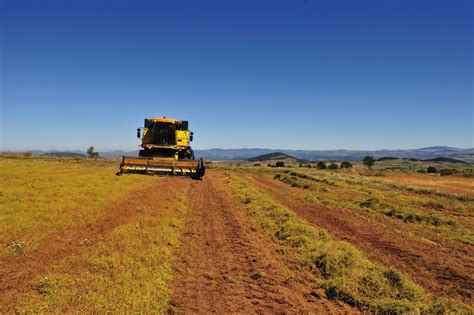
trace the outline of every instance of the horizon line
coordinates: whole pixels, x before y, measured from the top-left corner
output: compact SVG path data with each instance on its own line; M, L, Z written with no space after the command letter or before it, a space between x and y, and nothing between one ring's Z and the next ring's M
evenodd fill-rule
M260 150L283 151L388 151L411 150L417 150L433 148L439 148L458 149L465 150L474 149L474 147L455 147L443 145L434 145L432 146L421 147L411 148L407 148L375 149L340 149L342 148L334 149L296 149L274 148L252 147L228 148L215 147L203 149L198 148L193 150L196 151L221 150ZM14 152L23 153L37 151L49 152L52 151L62 152L75 151L86 152L87 149L37 149L5 150L1 149L0 152ZM98 150L99 153L102 152L104 153L118 151L137 151L141 149L139 148L135 149L120 149Z

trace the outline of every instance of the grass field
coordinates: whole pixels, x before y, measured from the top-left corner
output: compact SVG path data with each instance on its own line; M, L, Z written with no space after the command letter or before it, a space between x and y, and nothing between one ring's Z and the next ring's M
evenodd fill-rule
M109 161L90 161L82 159L77 160L27 159L4 159L0 162L0 182L2 187L1 194L2 199L0 217L0 238L8 243L17 245L10 248L2 248L0 257L5 257L27 248L34 249L45 235L53 231L72 228L78 223L79 219L92 220L106 203L117 198L124 197L132 190L151 184L156 179L148 178L134 178L130 177L119 180L111 175L116 168L116 163Z
M246 313L252 312L343 313L375 312L386 313L472 313L474 282L474 185L471 177L422 174L405 170L388 171L379 165L371 172L358 165L353 169L333 171L301 167L277 168L212 164L203 181L180 178L133 175L114 176L118 165L115 161L101 160L14 157L0 159L0 313L187 313L191 312Z

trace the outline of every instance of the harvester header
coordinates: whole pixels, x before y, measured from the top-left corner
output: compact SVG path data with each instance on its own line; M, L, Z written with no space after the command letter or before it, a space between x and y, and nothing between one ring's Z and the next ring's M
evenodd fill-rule
M202 159L196 160L192 149L190 143L193 139L193 134L188 128L188 121L174 119L163 116L162 118L146 118L143 127L137 129L137 138L141 139L141 149L138 157L123 156L118 175L125 173L134 173L172 175L187 175L194 179L201 179L205 172L204 163Z

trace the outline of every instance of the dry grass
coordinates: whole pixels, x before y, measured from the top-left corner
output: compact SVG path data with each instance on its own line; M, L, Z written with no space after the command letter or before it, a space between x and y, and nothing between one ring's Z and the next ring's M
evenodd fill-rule
M283 169L279 170L263 170L268 176L294 187L303 188L300 193L308 201L334 208L342 208L357 209L363 212L377 212L402 221L408 224L417 224L442 234L452 239L468 244L474 244L474 222L473 218L474 212L474 195L469 195L435 191L430 188L409 186L404 184L384 182L379 179L372 180L359 175L334 172L303 169ZM467 183L470 178L461 178Z
M386 173L384 177L377 180L379 180L413 186L418 186L433 189L435 190L449 193L474 195L474 179L458 176L443 176L427 174L421 174L411 173L409 174L396 172L398 173Z
M177 196L175 205L168 207L145 208L133 221L118 227L96 244L92 242L85 251L56 263L47 274L36 278L32 285L36 288L20 298L15 311L22 313L67 313L74 312L94 314L113 313L165 313L171 293L170 286L173 275L172 262L179 245L179 238L184 225L183 219L187 210L187 200Z
M188 206L185 189L171 189L165 195L153 194L152 199L140 200L141 192L132 193L133 190L147 191L164 183L164 178L138 175L115 176L118 162L99 160L41 158L0 158L1 205L0 210L0 241L3 245L0 260L0 273L12 263L22 269L22 259L34 259L38 257L50 257L52 253L66 253L50 261L43 259L36 264L27 264L34 268L32 278L14 279L26 283L0 300L0 309L14 313L165 313L170 295L170 282L173 276L172 262L177 250ZM85 235L80 238L62 242L51 242L51 238L61 234L67 240L76 235ZM114 213L124 216L119 220L113 221ZM103 220L116 222L107 224Z
M236 193L246 207L250 215L273 236L275 240L288 247L295 248L299 251L299 266L317 273L321 276L320 286L325 289L326 295L330 298L339 299L367 311L381 313L408 313L459 312L468 313L473 311L469 306L452 300L442 300L434 298L412 280L405 274L393 268L388 268L372 262L358 249L346 242L334 240L326 230L314 227L298 217L290 210L268 196L250 181L241 176L228 173L227 183Z
M97 214L101 207L112 200L124 197L132 190L151 184L156 178L149 177L127 176L119 177L113 176L117 168L117 163L112 161L99 161L80 159L29 158L0 158L0 244L6 245L16 243L22 243L25 251L34 249L46 234L56 230L72 228L80 221L86 221ZM1 246L0 258L4 258L15 253L11 247Z

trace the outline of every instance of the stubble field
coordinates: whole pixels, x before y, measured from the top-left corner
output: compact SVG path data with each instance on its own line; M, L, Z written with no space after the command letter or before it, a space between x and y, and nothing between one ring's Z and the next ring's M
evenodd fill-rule
M474 303L474 232L474 187L472 177L446 176L400 172L387 172L374 176L353 171L331 171L296 167L287 168L212 166L202 181L193 181L187 178L159 177L135 175L114 176L118 165L115 161L100 160L37 158L0 158L0 313L66 312L71 313L137 312L144 313L247 313L251 312L296 313L422 312L431 313L454 312L470 314Z

